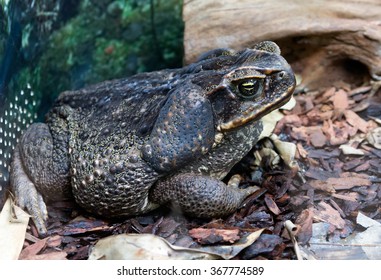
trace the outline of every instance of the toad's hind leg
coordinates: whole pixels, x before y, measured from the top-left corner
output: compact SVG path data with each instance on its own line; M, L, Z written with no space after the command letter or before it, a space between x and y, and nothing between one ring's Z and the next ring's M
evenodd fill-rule
M37 123L30 126L23 135L13 154L10 176L10 183L18 205L27 210L32 217L39 233L43 236L47 232L45 224L47 217L47 211L44 199L55 200L62 199L69 196L70 192L68 176L68 160L59 162L65 149L65 145L63 144L62 137L58 137L58 141L55 142L55 148L58 148L60 156L53 150L53 139L47 124Z
M232 213L237 210L245 198L257 189L253 187L242 189L229 186L217 179L211 177L185 173L187 174L179 174L169 178L160 181L151 189L150 196L150 201L163 205L167 204L173 208L182 211L185 215L202 218L207 218L222 217Z

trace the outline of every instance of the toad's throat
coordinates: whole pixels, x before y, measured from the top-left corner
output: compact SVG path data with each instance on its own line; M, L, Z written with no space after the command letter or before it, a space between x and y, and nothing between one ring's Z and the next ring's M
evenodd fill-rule
M227 122L218 125L217 130L221 132L226 132L230 131L247 124L251 122L254 122L260 119L274 110L281 107L285 104L291 99L294 88L295 87L291 87L284 96L277 101L263 106L256 106L250 107L245 111L237 117Z

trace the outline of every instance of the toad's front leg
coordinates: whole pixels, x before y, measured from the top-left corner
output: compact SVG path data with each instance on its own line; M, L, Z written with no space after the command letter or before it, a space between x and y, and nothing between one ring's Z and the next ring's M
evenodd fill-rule
M69 183L69 165L67 157L67 145L64 137L58 137L54 140L47 124L35 123L28 128L23 135L13 154L10 177L10 181L11 187L16 199L16 203L21 207L26 209L32 217L35 224L40 235L45 235L47 232L45 224L47 217L47 210L44 200L62 200L71 196L71 191Z
M207 218L222 217L232 213L237 210L245 198L254 192L258 188L252 187L244 189L240 189L236 187L227 185L223 182L217 179L207 176L188 173L174 175L159 181L156 184L150 191L150 201L162 205L168 205L175 210L179 210L186 215L201 218Z

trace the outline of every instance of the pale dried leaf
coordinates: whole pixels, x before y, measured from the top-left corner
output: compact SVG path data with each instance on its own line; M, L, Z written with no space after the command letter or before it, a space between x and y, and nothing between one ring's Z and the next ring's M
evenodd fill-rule
M279 154L279 155L287 166L292 166L295 164L296 146L294 143L282 141L274 134L270 136L270 138Z
M340 149L344 155L364 155L364 152L361 150L353 147L349 145L344 144L339 146Z
M356 220L357 224L358 224L366 228L373 226L381 226L381 224L378 222L368 217L362 213L360 212L359 211Z
M366 139L368 142L370 144L376 148L377 149L381 149L381 127L379 127L372 130L367 134Z
M279 110L275 110L261 118L262 123L263 125L263 129L259 137L259 139L261 139L265 137L269 137L272 133L278 121L280 121L284 116Z
M213 255L193 249L183 248L171 245L163 238L150 234L119 234L100 239L93 248L89 256L89 260L101 259L108 260L157 260L180 259L218 259L218 256Z
M18 259L20 252L21 252L25 237L25 235L30 216L20 208L12 204L11 200L12 199L8 198L0 214L0 260ZM13 217L13 210L15 215Z
M166 260L181 259L185 260L204 259L230 259L236 256L241 251L252 244L259 237L263 230L260 230L244 236L234 245L210 246L205 246L198 249L186 248L172 245L162 238L151 234L123 234L111 236L101 239L97 242L91 251L89 257L90 260L100 259L115 260Z
M291 111L295 106L296 105L296 101L294 97L292 96L290 100L285 104L281 107L280 108L280 109L285 110Z

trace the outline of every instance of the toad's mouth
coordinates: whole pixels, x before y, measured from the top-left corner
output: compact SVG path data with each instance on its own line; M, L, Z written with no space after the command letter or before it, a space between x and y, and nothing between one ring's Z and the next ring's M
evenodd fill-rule
M293 92L295 88L295 85L291 85L285 92L282 96L275 101L270 103L264 104L261 103L250 106L243 112L233 119L226 122L222 123L217 126L217 130L220 132L227 132L233 130L237 128L256 121L260 119L274 110L280 108L290 100L292 96Z

